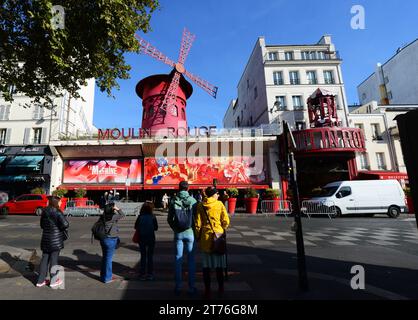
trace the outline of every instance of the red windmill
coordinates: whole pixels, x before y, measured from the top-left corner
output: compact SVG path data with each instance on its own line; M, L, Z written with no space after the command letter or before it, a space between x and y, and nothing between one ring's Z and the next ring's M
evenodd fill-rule
M136 93L142 98L143 110L142 129L149 129L154 134L170 127L176 129L176 131L180 128L187 128L186 111L186 100L191 96L193 89L189 82L182 76L185 75L213 97L216 98L218 88L197 76L194 75L185 69L184 64L195 37L185 27L183 34L179 56L176 64L148 42L137 35L136 35L142 52L174 68L170 74L154 75L141 80L136 87Z

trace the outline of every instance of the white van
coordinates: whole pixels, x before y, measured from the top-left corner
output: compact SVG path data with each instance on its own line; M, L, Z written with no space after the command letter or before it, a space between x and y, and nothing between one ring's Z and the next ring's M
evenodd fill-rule
M371 216L378 213L387 213L391 218L396 218L402 213L407 211L406 200L404 192L397 180L362 180L358 181L343 181L330 183L323 187L320 195L310 199L316 201L323 201L329 204L334 204L338 216L346 214L366 214Z

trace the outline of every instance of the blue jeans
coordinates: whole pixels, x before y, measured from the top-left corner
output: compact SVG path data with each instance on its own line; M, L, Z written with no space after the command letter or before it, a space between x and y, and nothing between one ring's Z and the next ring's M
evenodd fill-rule
M175 273L175 289L180 290L182 283L182 272L183 256L184 246L187 252L188 258L188 280L189 290L195 290L195 247L194 236L193 232L185 231L186 232L176 233L174 238L176 247Z
M101 266L100 279L103 282L107 282L111 280L112 278L112 258L118 242L118 237L110 237L101 241L102 253L103 253Z
M141 241L140 242L139 246L141 255L140 266L140 275L145 275L146 273L150 275L153 275L153 256L155 244L155 241L149 241L145 242Z

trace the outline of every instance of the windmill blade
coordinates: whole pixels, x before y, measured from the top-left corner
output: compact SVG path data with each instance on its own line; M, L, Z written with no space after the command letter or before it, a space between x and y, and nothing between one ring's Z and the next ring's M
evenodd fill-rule
M163 101L161 105L162 108L168 112L172 113L174 115L178 116L178 111L176 108L175 104L177 97L177 91L179 84L181 74L179 72L175 72L170 84L170 85L166 93Z
M139 43L141 52L150 56L174 68L175 67L175 63L156 48L153 46L147 41L142 38L136 34L135 35Z
M183 73L189 78L204 90L208 93L215 98L216 98L218 87L215 86L211 84L207 81L200 78L199 77L192 74L188 71L187 70Z
M195 39L195 35L194 35L191 33L185 28L184 28L181 45L178 61L180 64L184 65L185 61L192 46L193 42Z

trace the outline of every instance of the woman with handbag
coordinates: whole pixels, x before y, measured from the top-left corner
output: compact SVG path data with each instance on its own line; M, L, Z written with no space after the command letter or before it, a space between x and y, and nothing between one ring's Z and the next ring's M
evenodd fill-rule
M141 255L140 264L140 268L139 272L141 281L146 280L154 280L153 267L153 257L156 238L155 233L158 229L158 223L156 218L153 212L154 207L153 203L146 201L141 208L140 213L135 223L135 228L136 238L134 235L134 242L137 242L139 245Z
M40 222L40 225L43 231L41 242L42 258L40 264L39 277L36 286L38 287L42 287L50 283L50 287L54 288L62 284L62 280L58 276L58 270L54 270L58 265L58 257L60 252L64 247L64 241L69 238L67 231L69 224L60 208L61 200L59 197L55 196L48 197L49 202L47 207L43 209ZM51 281L45 280L49 269L51 279L49 280Z
M223 295L224 289L224 275L223 271L226 267L225 244L226 246L225 232L230 223L229 217L225 207L221 201L218 201L219 195L218 190L214 187L208 187L205 191L206 196L203 202L199 203L197 209L197 216L195 222L195 229L199 245L202 255L203 275L205 287L205 297L210 299L211 289L211 269L215 269L218 285L218 293Z

